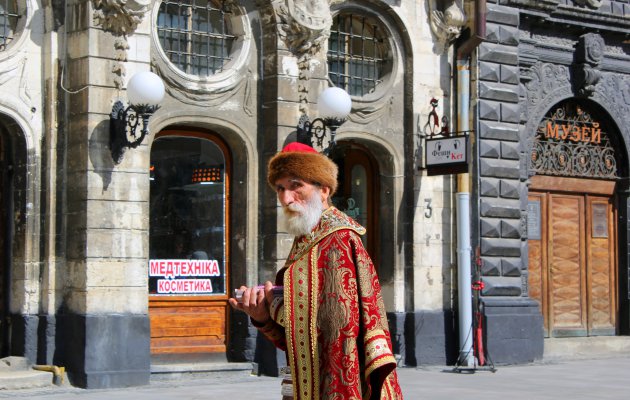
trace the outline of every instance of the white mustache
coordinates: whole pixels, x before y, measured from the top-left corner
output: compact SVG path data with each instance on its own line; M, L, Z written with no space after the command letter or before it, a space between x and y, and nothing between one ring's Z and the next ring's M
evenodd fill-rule
M294 203L284 206L285 210L287 210L294 213L296 212L300 213L304 213L306 209L306 207L295 203Z

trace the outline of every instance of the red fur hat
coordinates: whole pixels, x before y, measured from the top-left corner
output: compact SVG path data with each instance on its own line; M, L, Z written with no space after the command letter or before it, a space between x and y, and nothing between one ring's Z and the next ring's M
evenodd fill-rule
M330 196L334 194L337 188L338 167L334 162L327 157L319 153L312 147L298 142L294 142L285 146L281 151L271 158L268 164L268 183L275 188L276 180L289 176L301 179L310 183L319 185L329 187L331 191Z

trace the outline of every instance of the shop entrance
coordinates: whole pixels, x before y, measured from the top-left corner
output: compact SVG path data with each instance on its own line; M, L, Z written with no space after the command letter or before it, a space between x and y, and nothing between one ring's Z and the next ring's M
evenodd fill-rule
M193 133L185 131L162 131L156 137L151 150L151 170L149 264L149 309L151 328L151 352L154 359L176 359L183 356L225 357L227 337L227 309L229 270L228 214L229 210L229 154L224 144L213 135Z
M615 335L617 323L617 278L618 274L617 255L617 229L614 196L615 182L541 176L534 176L532 180L528 199L529 247L529 295L541 303L546 337Z
M378 260L377 237L377 212L378 206L377 201L379 193L378 186L378 173L376 164L370 155L364 148L354 144L339 142L331 157L339 168L338 189L332 200L333 204L366 228L367 232L362 237L364 245L374 260Z

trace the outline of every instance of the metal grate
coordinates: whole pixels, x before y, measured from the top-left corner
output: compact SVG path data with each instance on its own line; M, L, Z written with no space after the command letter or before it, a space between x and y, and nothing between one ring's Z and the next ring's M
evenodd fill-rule
M618 177L617 161L614 147L607 132L603 130L599 120L595 119L578 104L571 102L566 102L548 114L539 124L530 155L531 168L535 173L545 175L614 179Z
M17 11L17 4L15 0L0 0L0 51L4 51L12 40L13 40L18 21L20 16Z
M344 89L352 95L362 96L374 91L377 85L381 83L385 72L385 65L388 60L384 57L388 54L388 45L385 39L385 33L372 18L350 14L339 14L334 19L329 40L328 56L329 76L331 80L336 86Z
M186 73L199 76L208 76L222 71L224 67L231 59L230 55L236 36L229 34L228 18L232 14L224 7L207 0L180 0L176 1L163 1L160 6L157 24L158 36L162 47L171 62Z

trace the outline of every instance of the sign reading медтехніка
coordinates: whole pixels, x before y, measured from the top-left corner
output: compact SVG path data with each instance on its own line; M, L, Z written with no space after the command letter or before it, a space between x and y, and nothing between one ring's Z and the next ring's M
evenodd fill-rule
M149 276L165 278L157 281L157 294L213 293L212 283L210 277L217 277L221 276L221 271L217 260L198 260L176 259L149 260Z

